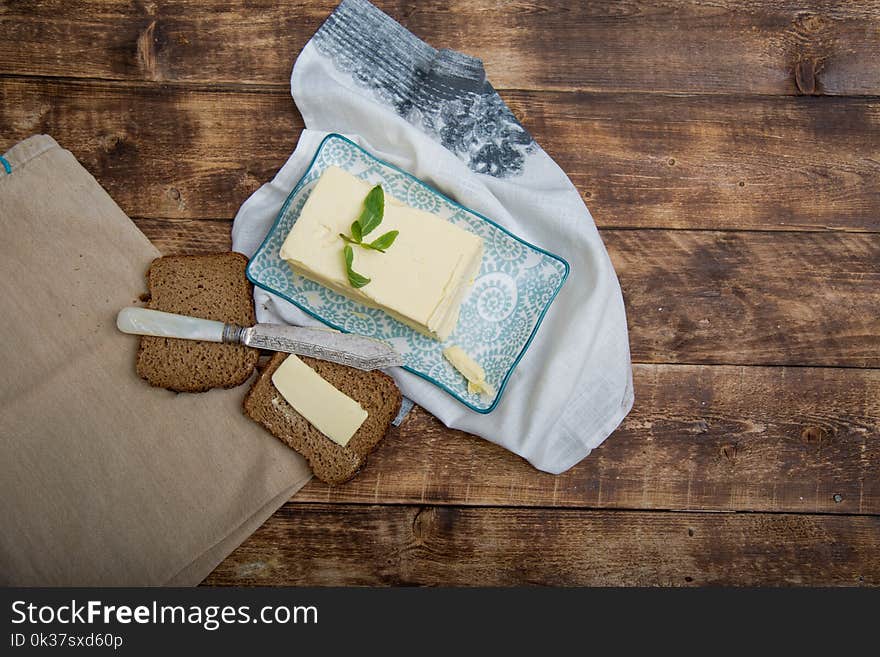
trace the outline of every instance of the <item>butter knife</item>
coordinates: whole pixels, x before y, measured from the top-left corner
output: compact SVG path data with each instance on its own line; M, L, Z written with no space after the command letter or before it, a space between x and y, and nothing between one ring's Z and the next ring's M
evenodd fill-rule
M126 307L119 312L117 318L117 328L124 333L245 345L255 348L304 355L353 367L362 370L370 370L403 365L403 358L398 352L382 341L358 335L341 333L330 329L310 328L271 324L258 324L246 328L241 326L137 307Z

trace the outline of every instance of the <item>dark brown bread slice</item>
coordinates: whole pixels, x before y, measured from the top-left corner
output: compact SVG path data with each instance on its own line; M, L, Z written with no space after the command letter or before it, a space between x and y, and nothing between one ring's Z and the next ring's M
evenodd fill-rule
M277 352L265 366L244 399L244 412L276 437L306 458L316 477L329 484L340 484L354 477L366 462L366 458L387 432L401 405L402 395L394 382L389 376L377 371L366 372L338 364L301 356L304 362L335 387L359 403L368 413L368 417L344 447L325 436L294 410L272 384L272 375L288 355Z
M240 253L228 252L219 254L161 257L153 261L147 273L150 308L180 314L249 326L255 323L252 288L244 273L248 259ZM243 384L251 375L259 357L259 350L242 346L207 342L142 336L135 364L138 374L152 385L180 392L202 392L216 387L229 388Z

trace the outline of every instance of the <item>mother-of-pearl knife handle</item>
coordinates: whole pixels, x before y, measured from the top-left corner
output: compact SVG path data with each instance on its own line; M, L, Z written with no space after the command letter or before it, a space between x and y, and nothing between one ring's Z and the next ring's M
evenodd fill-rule
M117 317L117 326L120 331L132 334L199 340L218 342L224 342L224 329L228 326L232 328L239 328L217 321L201 319L144 308L134 307L128 307L121 310Z

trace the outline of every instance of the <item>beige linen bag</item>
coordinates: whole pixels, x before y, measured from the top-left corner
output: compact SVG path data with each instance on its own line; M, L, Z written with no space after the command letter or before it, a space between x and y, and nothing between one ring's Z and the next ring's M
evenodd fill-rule
M158 251L69 152L47 136L34 136L16 145L5 156L12 173L0 172L0 220L4 233L0 248L0 318L0 369L3 379L0 405L0 585L187 585L199 583L215 566L311 477L304 460L242 415L241 402L246 388L180 395L148 386L133 370L137 339L115 330L115 314L145 290L144 272Z

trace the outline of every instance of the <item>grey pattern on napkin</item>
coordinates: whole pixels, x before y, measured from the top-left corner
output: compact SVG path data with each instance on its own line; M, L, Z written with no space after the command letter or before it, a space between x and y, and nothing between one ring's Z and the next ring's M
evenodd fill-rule
M516 176L522 172L526 156L538 149L532 137L521 125L487 80L481 60L450 50L433 48L365 0L344 0L315 34L313 42L320 53L330 59L337 70L348 74L360 86L370 89L376 99L391 106L396 113L434 138L468 164L473 171L501 178Z

